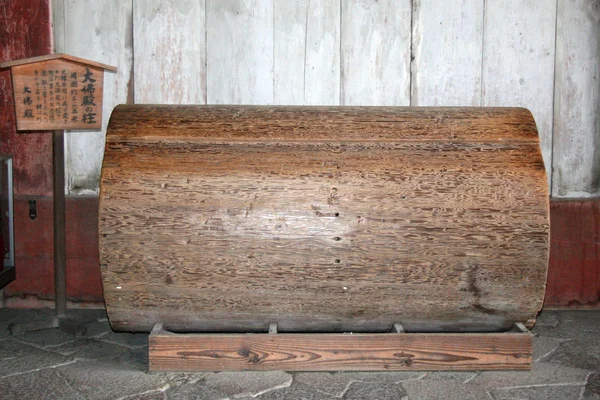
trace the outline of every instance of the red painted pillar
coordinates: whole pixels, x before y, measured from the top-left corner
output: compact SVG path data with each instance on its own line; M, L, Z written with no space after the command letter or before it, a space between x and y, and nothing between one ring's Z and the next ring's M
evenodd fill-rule
M5 288L5 294L33 294L49 298L53 296L52 212L52 133L45 132L17 133L15 121L11 79L9 70L0 70L0 153L12 154L14 158L15 228L17 279ZM51 14L49 0L0 0L0 62L48 54L52 52ZM34 220L29 218L28 203L29 199L35 199L38 206L38 217Z

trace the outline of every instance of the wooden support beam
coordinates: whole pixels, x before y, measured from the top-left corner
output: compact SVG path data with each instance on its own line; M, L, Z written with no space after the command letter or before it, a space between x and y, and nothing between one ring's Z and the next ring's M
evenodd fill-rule
M531 370L532 352L532 335L521 323L509 332L497 333L405 333L400 323L394 324L394 332L403 334L347 334L337 333L277 334L276 323L270 323L269 334L178 334L164 331L161 324L156 324L149 338L149 371L229 371L252 370L319 371L450 370Z

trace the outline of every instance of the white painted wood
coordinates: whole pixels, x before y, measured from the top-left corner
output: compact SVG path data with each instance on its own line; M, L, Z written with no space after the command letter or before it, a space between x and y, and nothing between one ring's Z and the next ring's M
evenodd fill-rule
M409 105L410 71L411 2L407 0L344 0L342 8L342 96L342 105Z
M135 102L150 104L206 104L205 43L205 0L134 0L133 5L134 52Z
M558 15L555 0L486 0L461 0L450 2L415 0L402 0L52 0L55 50L117 66L118 74L105 74L103 128L114 106L129 101L164 103L296 104L399 105L461 105L524 106L532 110L540 131L542 150L548 171L553 156L553 196L572 197L600 195L600 27L600 0L558 0ZM67 192L72 193L97 193L105 130L67 133L66 145ZM135 48L135 85L131 81L133 48ZM556 43L556 85L554 87Z
M65 31L65 0L51 0L52 24L52 42L53 46L52 46L54 53L65 53L64 48L65 41L64 37Z
M495 0L486 2L484 27L483 94L483 106L522 106L528 108L533 114L539 131L542 152L549 180L551 177L551 165L553 110L553 95L556 19L556 2L552 0Z
M311 105L340 105L340 0L309 0L309 13L307 21L304 104Z
M207 54L207 100L209 104L273 104L273 11L272 0L206 0Z
M283 0L274 2L274 103L281 104L332 105L338 105L340 98L340 0Z
M306 30L308 18L308 6L309 0L280 0L274 2L274 104L287 105L304 105L306 39L307 40Z
M481 82L484 0L461 0L443 3L436 0L413 0L413 30L412 43L413 61L412 65L411 106L481 106Z
M102 1L88 0L68 0L65 4L62 25L64 30L63 43L56 43L55 47L69 54L119 67L117 73L105 72L104 79L103 121L101 131L69 131L66 136L66 176L67 192L73 194L97 194L105 141L106 126L113 108L118 104L127 102L131 74L132 58L132 0L106 0Z
M558 13L557 50L554 144L553 166L554 170L552 194L557 197L587 197L600 195L600 0L559 0Z

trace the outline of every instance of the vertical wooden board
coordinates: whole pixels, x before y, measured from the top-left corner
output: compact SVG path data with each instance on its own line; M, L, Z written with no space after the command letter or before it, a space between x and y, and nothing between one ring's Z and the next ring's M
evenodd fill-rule
M65 41L65 0L52 0L51 4L52 20L52 45L54 53L65 53L64 49Z
M407 0L385 0L381 1L369 0L348 0L343 2L342 13L342 89L341 102L345 105L394 105L398 106L409 105L410 71L411 2Z
M306 32L306 47L304 105L340 105L340 0L310 0L308 10Z
M420 0L413 2L413 24L412 47L413 61L411 65L412 76L411 85L411 106L479 106L481 102L481 78L484 0L461 0L457 2L448 2L441 4L435 0Z
M295 1L286 0L274 2L274 103L279 104L339 105L340 85L340 0L307 0Z
M289 105L304 105L306 60L306 43L307 37L306 30L308 18L308 0L282 0L274 2L274 77L273 81L274 89L274 104Z
M212 104L271 104L273 100L273 5L271 0L207 0L206 8L207 50L207 103Z
M554 117L555 125L554 131L553 176L552 195L558 197L584 197L600 195L600 0L573 0L569 1L559 0L557 32L556 77Z
M483 63L483 106L522 106L527 108L533 113L538 129L543 157L549 181L551 176L554 64L555 52L556 6L555 1L522 0L488 1L485 7Z
M155 0L134 0L133 8L134 52L135 102L155 104L206 104L205 42L205 0L171 0L167 1Z
M127 102L130 85L132 62L132 0L109 0L100 2L92 0L81 0L79 1L69 1L64 4L64 15L62 23L57 23L57 27L62 26L64 30L63 43L56 43L56 47L69 54L118 67L118 73L105 72L102 130L88 131L70 131L66 136L66 177L67 191L76 194L97 193L104 148L106 127L113 108L118 104ZM55 15L55 21L60 18L60 15Z

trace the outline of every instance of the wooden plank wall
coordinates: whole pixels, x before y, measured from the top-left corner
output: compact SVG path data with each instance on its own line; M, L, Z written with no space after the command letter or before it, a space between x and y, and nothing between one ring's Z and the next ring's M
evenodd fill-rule
M556 197L586 197L594 193L600 195L600 0L558 0L558 15L556 53L558 62L556 68L554 121L555 125L553 140L553 182L552 195Z
M66 162L66 183L68 193L85 194L97 194L105 140L106 127L112 110L116 105L132 100L131 83L133 55L132 14L132 0L107 0L103 1L89 0L70 1L66 0L52 0L55 47L55 52L61 52L118 67L118 73L105 72L102 131L70 131L67 135L65 150Z
M133 18L136 22L133 26L133 34L135 38L134 57L134 103L176 104L206 104L206 56L205 27L205 2L189 0L148 0L143 2L133 2Z
M520 105L531 109L538 124L547 171L554 197L588 197L600 194L600 79L600 0L462 0L450 3L439 0L191 0L148 1L136 0L79 1L53 0L55 49L120 67L118 74L106 77L104 127L114 104L126 102L151 103L382 105ZM69 133L67 148L68 192L73 193L97 192L105 131L92 133Z
M345 0L342 5L342 36L341 59L342 63L341 78L341 105L406 106L410 104L410 64L411 36L410 29L411 9L409 0L387 0L383 1Z
M540 137L540 143L545 164L551 166L553 110L556 10L556 1L522 0L506 0L504 1L488 1L485 8L483 60L482 76L483 82L483 105L496 106L521 106L529 108L535 117Z
M478 106L482 104L482 58L484 2L480 0L462 0L448 7L437 7L438 0L422 0L414 3L413 14L412 51L414 58L411 68L412 74L411 105L420 106Z

